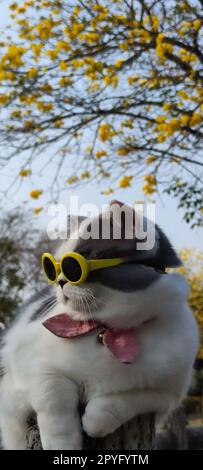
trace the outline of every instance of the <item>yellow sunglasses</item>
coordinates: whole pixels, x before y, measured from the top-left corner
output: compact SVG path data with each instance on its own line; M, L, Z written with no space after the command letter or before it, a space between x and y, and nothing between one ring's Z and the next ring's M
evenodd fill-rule
M70 252L63 255L59 262L55 259L53 255L49 253L44 253L42 256L42 267L45 275L49 283L53 284L57 282L58 275L59 275L61 271L65 279L73 285L77 285L83 283L87 278L89 273L92 271L115 266L126 262L127 260L124 258L98 259L87 260L84 256L76 252Z

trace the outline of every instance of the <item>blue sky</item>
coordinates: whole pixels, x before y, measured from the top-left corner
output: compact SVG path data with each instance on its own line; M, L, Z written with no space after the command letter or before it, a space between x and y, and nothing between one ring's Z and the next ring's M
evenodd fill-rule
M154 199L156 202L156 221L166 233L171 240L174 246L179 249L184 246L195 247L199 249L203 249L203 243L202 230L196 228L196 229L191 230L188 224L183 221L183 212L177 209L177 204L175 200L165 195L157 195ZM99 187L96 185L87 185L75 190L69 190L61 196L60 201L66 204L70 195L78 195L80 204L89 203L94 203L100 205L108 202L109 198L101 194L101 187ZM118 199L124 202L134 204L135 201L139 200L143 200L143 194L141 191L141 185L135 182L131 188L118 190L113 196L113 199ZM33 181L25 181L21 187L12 196L12 192L9 196L9 199L7 203L7 207L11 207L17 204L22 205L28 198L27 196L29 191L33 188ZM12 179L15 172L20 171L16 163L14 166L4 170L1 175L1 184L8 185L12 182ZM10 2L6 0L2 0L0 7L0 28L3 28L8 22L8 6ZM48 181L49 175L47 174L41 177L41 188ZM46 219L40 214L39 219L40 224L45 225ZM53 169L50 166L48 174Z

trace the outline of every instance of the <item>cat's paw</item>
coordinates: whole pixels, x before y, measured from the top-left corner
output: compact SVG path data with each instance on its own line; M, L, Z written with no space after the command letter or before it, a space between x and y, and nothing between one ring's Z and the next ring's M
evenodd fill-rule
M89 436L93 438L101 438L114 432L120 425L119 421L108 411L103 410L103 413L99 412L93 411L86 412L82 418L83 428L86 433Z

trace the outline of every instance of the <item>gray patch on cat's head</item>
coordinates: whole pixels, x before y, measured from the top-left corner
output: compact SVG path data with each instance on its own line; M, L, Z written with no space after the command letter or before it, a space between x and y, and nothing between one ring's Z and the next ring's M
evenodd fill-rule
M103 219L101 215L92 221L87 219L81 228L84 228L87 234L89 228L90 235L91 233L92 224L96 224L99 225L99 236L96 240L91 236L86 240L82 237L83 233L82 230L73 250L83 255L88 259L124 257L128 258L130 262L147 266L151 266L158 270L165 270L166 267L173 267L180 266L181 262L168 239L158 225L154 224L154 245L149 248L151 249L146 249L146 240L147 236L142 240L135 237L132 239L125 237L125 220L121 218L121 238L117 239L113 238L113 219L111 219L111 227L109 240L102 237L102 225ZM143 230L146 231L148 222L146 218L144 218ZM133 210L134 216L134 221L136 218L136 214Z
M160 278L161 274L156 271L151 267L141 265L132 263L127 263L112 268L108 268L96 271L90 274L87 281L91 288L91 283L99 283L106 287L116 290L127 292L132 292L145 289Z
M121 217L121 239L113 239L113 223L114 219L110 217L111 224L110 229L110 239L103 238L102 223L103 219L106 215L101 214L93 219L84 218L79 222L82 223L80 233L78 237L73 243L73 251L78 252L88 259L95 259L125 257L129 260L126 264L91 272L83 287L98 283L111 288L124 291L130 291L144 289L159 278L160 272L164 272L166 267L175 267L180 265L181 263L176 253L168 239L161 229L156 225L154 226L155 230L155 242L153 247L147 251L146 248L140 249L140 238L129 239L125 237L125 222L124 217ZM99 224L99 237L95 240L91 235L86 241L83 236L88 230L92 234L92 224ZM136 225L136 214L132 209L128 209L133 211L133 216L132 223ZM147 219L145 219L143 229L146 230ZM139 242L139 251L137 248ZM145 240L143 240L143 248L144 244ZM64 242L64 250L66 245Z

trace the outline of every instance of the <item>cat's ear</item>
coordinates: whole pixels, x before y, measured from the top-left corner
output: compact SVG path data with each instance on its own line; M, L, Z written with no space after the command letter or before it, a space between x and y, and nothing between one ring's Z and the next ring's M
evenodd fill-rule
M109 208L111 216L111 221L114 231L114 238L119 238L119 234L121 239L130 239L139 238L139 233L140 235L142 229L141 218L139 214L131 207L122 202L117 200L112 200L110 204Z
M136 250L132 249L135 248L129 242L125 243L126 247L131 248L133 257L140 260L143 259L143 263L146 264L152 265L158 269L164 269L167 267L177 267L181 265L181 261L164 232L158 226L148 219L144 218L131 207L119 201L115 200L110 203L110 209L112 213L112 217L114 233L118 232L118 239L121 232L121 239L139 241L140 244L139 250L137 251L138 247L136 243ZM144 243L140 243L140 241Z
M70 214L67 219L67 229L68 237L70 237L71 233L72 233L78 230L80 225L86 218L85 216L76 215Z

